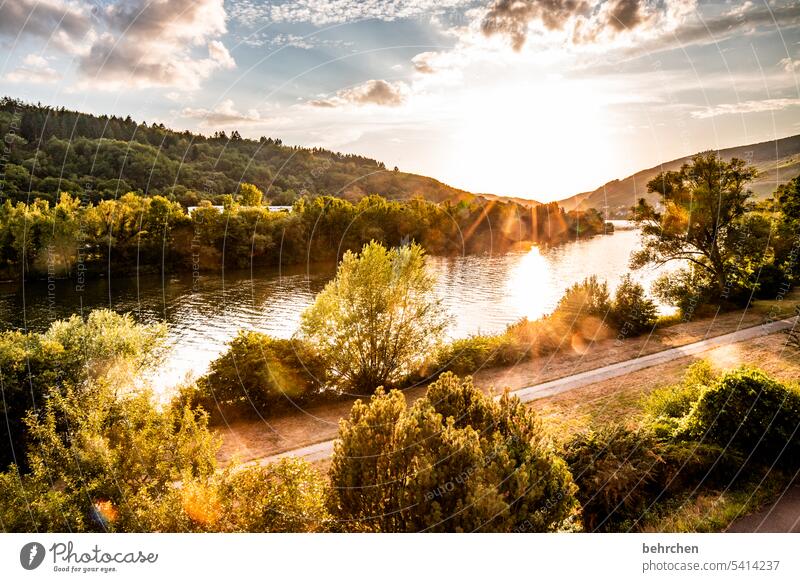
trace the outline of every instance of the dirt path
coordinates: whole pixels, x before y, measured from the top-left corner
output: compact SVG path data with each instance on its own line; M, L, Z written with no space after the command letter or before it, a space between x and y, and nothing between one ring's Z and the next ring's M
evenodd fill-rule
M795 484L790 488L777 500L773 504L762 510L736 520L726 531L730 533L800 533L800 484Z
M712 349L772 334L796 325L797 318L790 318L747 328L708 339L690 343L682 346L608 365L539 384L523 387L512 391L524 402L530 402L539 399L549 397L582 387L636 372L640 370L675 360L702 353ZM303 458L310 462L320 461L332 455L334 440L329 439L279 453L253 459L254 463L267 464L288 456Z

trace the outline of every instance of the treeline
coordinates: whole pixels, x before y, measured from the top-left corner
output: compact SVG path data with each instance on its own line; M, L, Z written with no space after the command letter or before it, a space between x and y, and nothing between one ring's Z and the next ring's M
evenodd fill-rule
M514 203L471 201L435 203L419 199L393 202L376 195L364 197L357 203L329 196L298 199L290 212L275 212L260 204L264 194L252 185L243 184L239 196L224 195L221 209L205 203L189 214L179 203L162 196L143 196L130 192L116 199L93 202L63 193L55 204L41 198L29 203L6 200L0 207L0 278L88 275L94 272L114 275L114 265L120 265L119 275L130 274L133 269L179 271L258 266L337 260L348 250L356 250L372 239L390 247L418 241L430 254L445 255L506 251L524 243L555 243L579 236L604 233L605 224L597 211L567 213L555 203L530 208Z
M116 198L130 191L152 195L160 194L187 207L206 199L216 203L223 194L238 191L239 183L255 183L273 204L290 204L302 196L330 194L356 200L366 194L378 192L391 199L405 199L420 195L431 200L473 200L475 196L426 177L386 169L383 163L363 156L339 153L317 148L288 147L278 138L262 137L257 140L242 138L236 130L231 133L218 132L211 136L174 131L161 124L138 123L129 117L98 116L3 98L0 102L0 132L6 149L0 163L0 191L13 201L40 198L56 202L61 192L67 191L88 201Z

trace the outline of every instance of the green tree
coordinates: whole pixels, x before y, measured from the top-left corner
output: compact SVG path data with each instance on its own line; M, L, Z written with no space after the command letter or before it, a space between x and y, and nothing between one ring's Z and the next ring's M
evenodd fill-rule
M331 486L331 511L340 528L364 531L501 531L552 531L558 528L575 508L574 485L565 464L555 453L534 413L515 398L504 395L498 402L486 396L473 386L471 378L462 380L447 372L429 387L427 395L417 401L408 410L402 393L378 391L368 403L356 401L349 418L341 423L330 471Z
M319 349L329 368L332 381L341 388L368 394L379 386L401 381L421 364L424 358L441 340L447 321L440 301L433 296L434 279L426 270L423 249L417 244L388 250L376 242L366 244L360 254L345 253L334 278L317 297L314 304L303 313L301 324L301 335Z
M745 189L746 184L756 177L756 170L741 160L735 158L728 162L721 160L716 153L710 152L694 156L691 163L684 164L679 171L662 172L648 183L648 191L658 193L663 210L658 211L642 198L634 209L634 216L643 233L642 248L631 256L631 268L640 268L647 265L661 265L676 260L688 262L694 284L699 286L712 298L720 300L736 300L747 286L747 281L761 255L754 256L752 248L752 236L744 216L753 208L748 202L752 193ZM661 283L660 289L665 298L675 301L675 294L670 292L670 282L666 280Z
M626 274L615 291L614 298L610 314L611 323L625 336L636 336L652 328L657 319L657 305L646 296L643 286L631 278L630 274Z
M239 188L240 199L242 206L261 206L263 199L263 192L254 185L249 183L242 183Z

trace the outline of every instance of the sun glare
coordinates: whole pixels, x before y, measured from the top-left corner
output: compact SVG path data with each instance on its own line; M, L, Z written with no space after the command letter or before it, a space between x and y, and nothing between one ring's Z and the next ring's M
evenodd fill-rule
M549 200L596 186L597 175L607 175L614 153L603 99L598 99L596 87L555 79L545 80L501 87L468 96L459 103L453 104L463 113L454 134L450 158L446 163L445 177L478 192L498 192Z

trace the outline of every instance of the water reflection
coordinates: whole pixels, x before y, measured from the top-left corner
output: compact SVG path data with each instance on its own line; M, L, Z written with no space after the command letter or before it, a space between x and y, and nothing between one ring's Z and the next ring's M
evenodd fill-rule
M0 316L4 326L40 330L59 318L101 307L130 312L141 322L163 321L169 324L169 353L165 364L154 377L155 386L165 390L184 379L187 374L201 374L240 328L258 330L280 337L290 337L298 327L300 315L335 272L335 265L316 265L311 269L302 267L204 275L194 281L190 275L163 279L159 276L144 276L109 281L103 279L86 284L82 293L76 292L74 283L60 280L50 289L43 283L27 283L23 291L16 285L0 285ZM597 237L550 248L496 256L430 257L429 265L438 278L436 292L454 319L447 333L451 337L463 337L471 334L496 332L522 317L537 318L551 311L566 287L592 274L607 279L612 290L627 271L628 256L639 240L639 232L619 229L614 235ZM648 286L657 273L643 270L635 275Z

